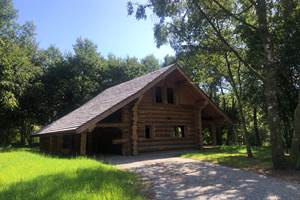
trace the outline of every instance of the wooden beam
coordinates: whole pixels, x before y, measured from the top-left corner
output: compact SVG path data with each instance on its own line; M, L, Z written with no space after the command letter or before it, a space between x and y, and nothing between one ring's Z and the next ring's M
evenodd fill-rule
M205 107L209 105L209 101L206 99L202 99L195 102L195 103L198 108L202 111Z
M106 127L121 128L126 127L129 125L125 123L99 123L95 126L98 127Z
M205 93L204 91L194 84L193 83L190 77L187 76L179 66L178 68L177 68L180 73L186 78L187 82L188 83L200 94L206 99L207 99L207 100L212 107L224 118L227 123L232 123L231 119L224 113L220 110L220 108L214 103L209 98Z
M86 155L86 148L87 136L87 132L82 132L80 136L81 136L80 141L80 154L82 155Z
M137 142L138 138L138 132L137 134L138 125L138 106L143 96L140 96L133 106L132 111L132 132L131 136L132 146L132 153L133 155L137 155L138 153L137 145L138 141Z
M202 109L198 107L196 107L195 112L195 124L197 132L198 139L200 151L201 150L203 149L203 142L202 127Z
M49 152L52 153L53 153L53 136L50 135L49 138Z
M217 138L216 127L214 123L211 124L211 129L212 139L213 145L217 145Z
M96 125L94 124L90 126L87 130L88 133L94 132L93 131L96 127Z
M128 142L128 139L127 138L124 138L120 139L114 139L112 142L112 144L122 144Z
M198 128L199 140L199 144L201 151L203 148L203 140L202 125L202 109L199 109L198 116L198 122L199 120Z
M207 119L203 119L202 122L210 127L211 127L213 123L215 127L216 125L216 128L220 128L220 127L224 126L225 122L224 123L224 119L209 119L211 120Z

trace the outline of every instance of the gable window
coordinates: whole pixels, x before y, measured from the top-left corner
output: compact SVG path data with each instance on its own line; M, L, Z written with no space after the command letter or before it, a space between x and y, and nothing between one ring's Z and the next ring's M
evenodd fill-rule
M145 138L151 138L151 137L152 133L151 135L152 129L151 131L151 126L147 125L145 127Z
M174 92L173 88L167 88L167 103L170 104L174 104Z
M185 127L183 126L175 126L173 132L173 137L180 138L186 137L185 136Z
M156 103L162 103L163 102L162 95L162 88L160 87L156 87L155 90L155 99Z

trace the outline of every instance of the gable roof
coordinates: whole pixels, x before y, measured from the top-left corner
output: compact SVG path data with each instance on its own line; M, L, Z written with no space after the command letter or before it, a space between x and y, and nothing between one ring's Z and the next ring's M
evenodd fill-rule
M43 134L63 132L74 132L79 133L83 131L90 125L94 124L103 119L113 112L116 111L131 102L137 98L142 94L168 75L175 70L179 70L187 78L179 67L175 64L173 64L142 76L138 77L115 86L109 88L105 90L80 107L43 128L38 132L34 135L39 135ZM225 119L228 119L225 114L216 107L215 107ZM198 88L200 92L208 98L203 91Z

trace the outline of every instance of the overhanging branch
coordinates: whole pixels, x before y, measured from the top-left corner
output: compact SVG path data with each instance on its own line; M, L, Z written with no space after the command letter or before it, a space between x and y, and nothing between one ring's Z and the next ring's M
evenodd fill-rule
M223 43L228 47L231 52L233 52L236 57L248 68L253 72L262 80L264 80L264 79L260 73L258 72L250 65L244 60L237 50L233 48L223 36L216 26L215 25L207 15L198 4L195 0L193 0L194 3L199 11L204 17L209 24L213 29L215 32L217 36L221 41Z

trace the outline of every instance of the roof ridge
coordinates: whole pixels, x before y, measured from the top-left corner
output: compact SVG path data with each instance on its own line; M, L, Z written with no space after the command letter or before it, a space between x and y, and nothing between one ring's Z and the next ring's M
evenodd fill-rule
M156 70L140 76L138 76L126 81L115 85L107 88L101 92L101 93L107 90L120 85L125 84L129 82L137 79L142 78L146 76L148 76L152 74L157 73L159 71L163 70L167 70L167 69L172 67L177 65L176 64L176 63L169 65L165 67L162 67Z

